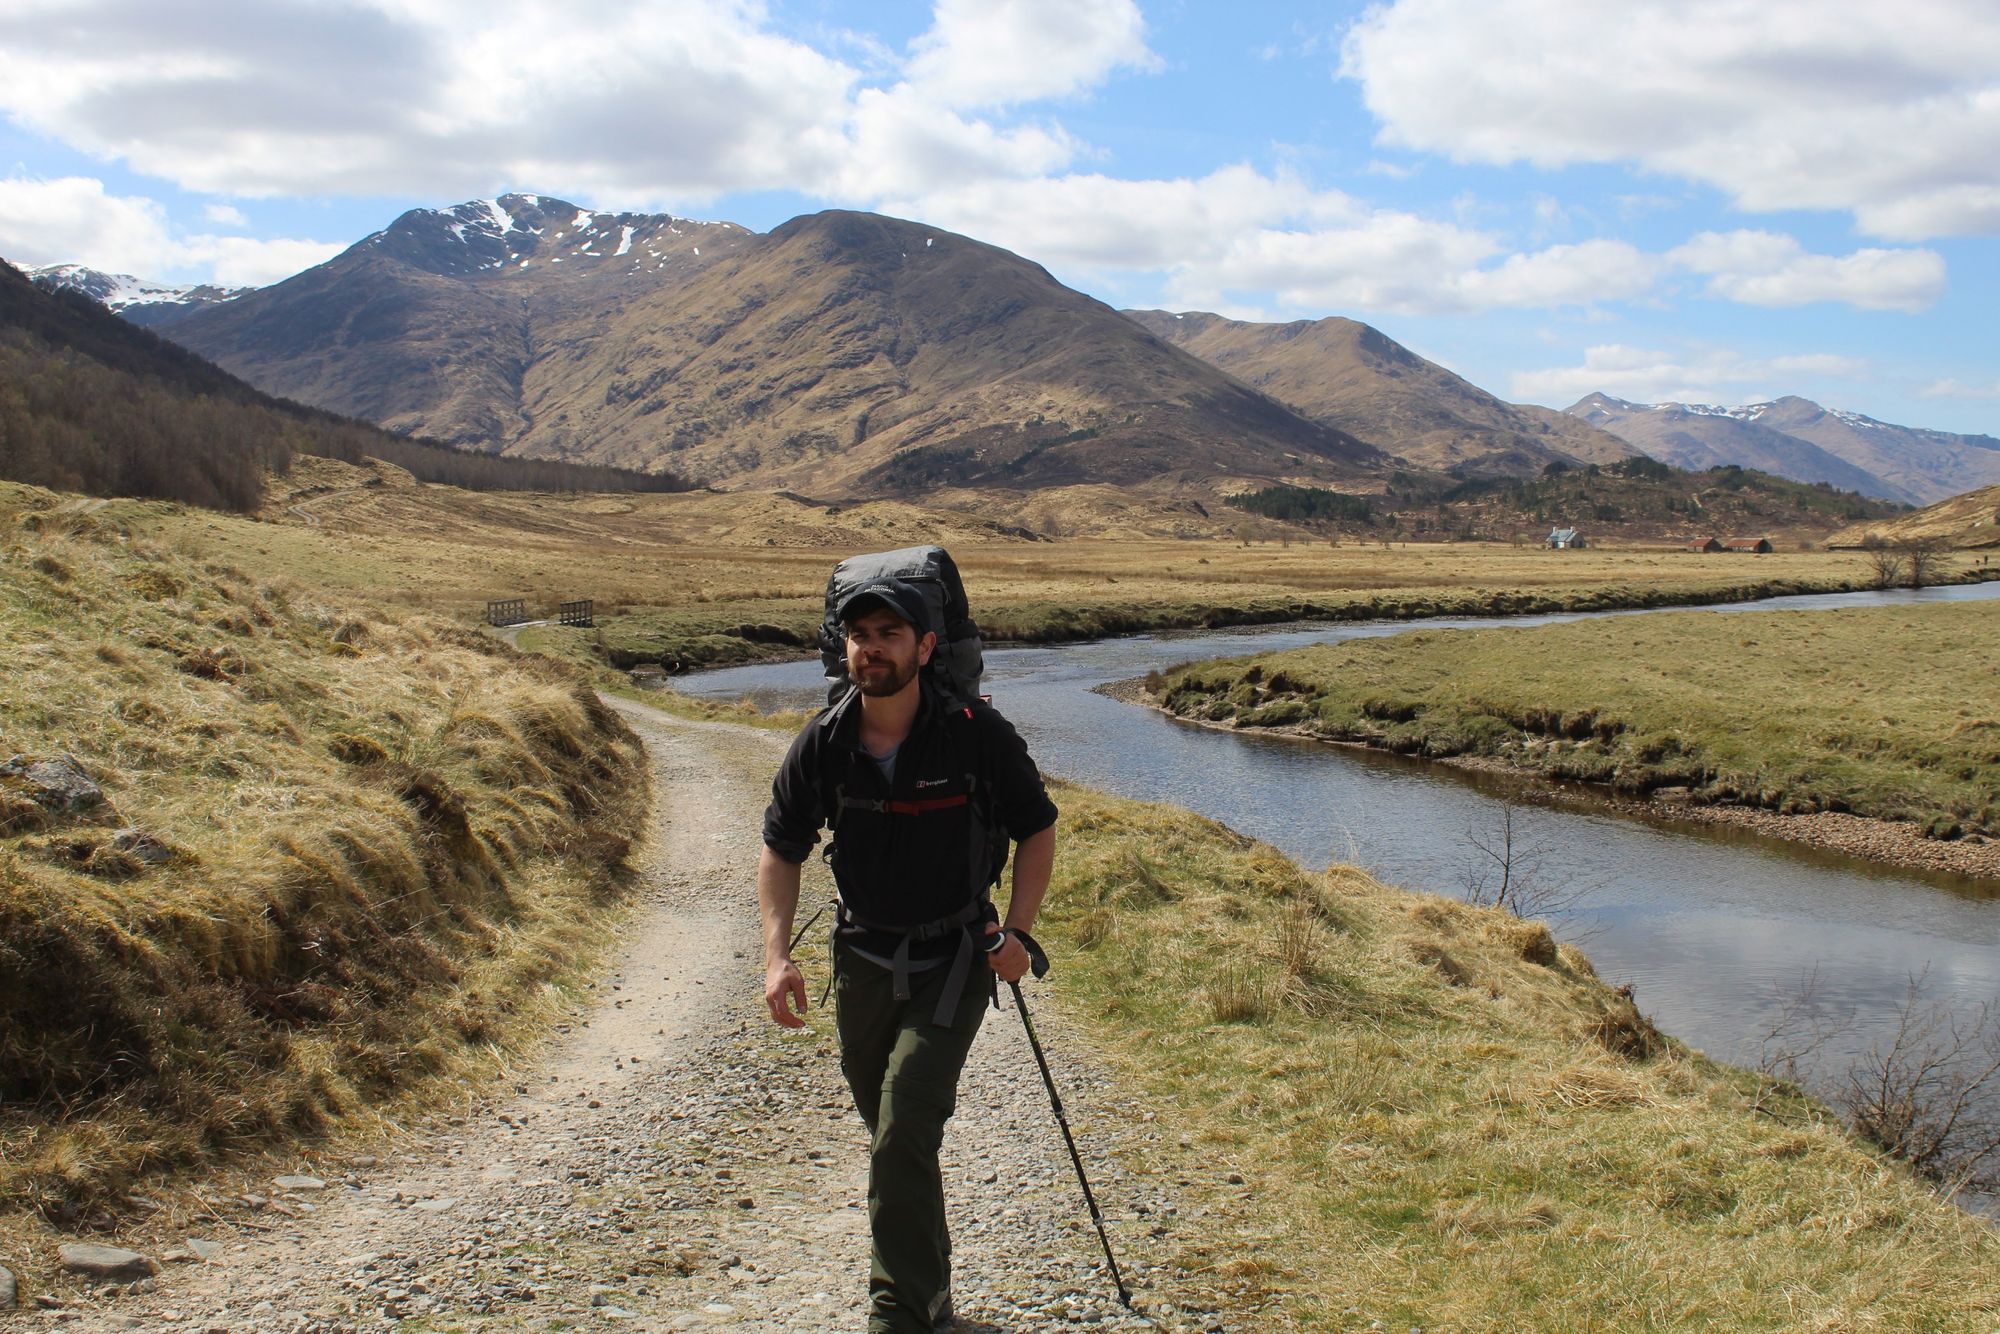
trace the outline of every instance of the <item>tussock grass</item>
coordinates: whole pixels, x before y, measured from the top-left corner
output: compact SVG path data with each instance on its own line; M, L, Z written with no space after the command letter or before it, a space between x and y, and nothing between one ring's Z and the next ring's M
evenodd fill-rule
M647 797L646 771L636 740L571 670L520 655L474 630L399 611L341 612L288 584L123 534L104 514L42 507L0 527L0 647L10 678L0 702L0 758L69 756L102 786L105 802L88 810L53 812L18 774L0 788L0 1202L32 1204L56 1222L83 1222L143 1175L327 1126L405 1090L498 1065L529 1014L601 934L626 882L621 867Z
M1353 867L1311 873L1219 825L1185 812L1064 787L1060 866L1046 912L1062 1001L1083 1015L1126 1074L1180 1112L1152 1148L1208 1202L1200 1222L1180 1229L1180 1263L1199 1280L1235 1292L1281 1291L1290 1321L1313 1329L1556 1330L1991 1330L2000 1311L2000 1237L1853 1141L1822 1108L1663 1040L1622 995L1598 982L1584 956L1505 914L1387 888Z
M1516 629L1428 633L1296 650L1180 669L1161 682L1167 707L1185 716L1252 726L1280 726L1424 756L1490 756L1547 777L1602 782L1633 796L1681 786L1697 801L1757 806L1790 814L1827 810L1918 822L1938 837L2000 833L2000 604L1967 603L1736 616L1666 615Z

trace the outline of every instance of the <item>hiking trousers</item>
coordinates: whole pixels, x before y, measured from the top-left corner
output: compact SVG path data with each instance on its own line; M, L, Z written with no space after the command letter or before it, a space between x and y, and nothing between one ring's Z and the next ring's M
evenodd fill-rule
M955 1111L958 1079L993 992L992 976L983 959L977 960L948 1027L932 1023L950 968L941 965L910 975L910 999L896 1001L892 971L835 945L837 1027L843 1072L870 1136L869 1215L871 1246L869 1334L929 1334L949 1289L951 1251L939 1159L945 1124Z

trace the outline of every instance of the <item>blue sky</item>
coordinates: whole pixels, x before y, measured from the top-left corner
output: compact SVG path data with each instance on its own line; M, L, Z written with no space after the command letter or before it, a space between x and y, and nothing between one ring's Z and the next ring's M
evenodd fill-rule
M766 229L802 211L852 206L911 216L1011 248L1106 302L1279 320L1341 315L1363 320L1505 398L1563 406L1595 388L1630 398L1742 403L1789 392L1904 424L1999 435L2000 9L1978 0L1396 0L1388 4L1168 3L1163 0L946 0L865 5L824 0L667 0L603 9L496 0L12 0L0 18L0 256L29 265L68 260L174 282L268 283L327 257L403 212L523 188L597 208L663 210Z

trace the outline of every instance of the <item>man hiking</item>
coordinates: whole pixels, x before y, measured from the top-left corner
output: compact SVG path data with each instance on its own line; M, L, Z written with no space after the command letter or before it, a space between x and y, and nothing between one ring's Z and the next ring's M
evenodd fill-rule
M757 877L767 968L765 998L775 1023L802 1027L808 989L789 952L804 862L825 825L834 831L828 854L840 898L832 954L842 1072L870 1136L870 1334L918 1334L951 1325L950 1252L939 1159L945 1123L954 1112L959 1075L999 980L1016 983L1031 965L1032 927L1051 876L1057 812L1023 743L1008 721L980 701L955 698L925 678L938 639L923 593L900 579L875 579L848 591L832 609L843 637L847 672L856 689L817 716L795 739L774 781ZM1018 844L1004 926L990 898L1011 838Z

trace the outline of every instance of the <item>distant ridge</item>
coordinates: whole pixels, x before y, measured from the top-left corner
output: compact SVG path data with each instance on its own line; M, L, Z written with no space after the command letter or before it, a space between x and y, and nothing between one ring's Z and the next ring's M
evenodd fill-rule
M27 277L39 287L51 292L70 291L86 297L142 327L157 328L203 308L225 302L256 289L249 287L227 288L211 285L177 286L120 274L110 274L78 264L56 264L24 270Z
M1832 410L1797 396L1732 407L1676 403L1640 404L1593 392L1565 411L1617 435L1655 458L1691 470L1732 463L1803 481L1819 482L1909 504L1924 505L1979 486L2000 483L2000 439L1893 425L1854 413Z
M1156 336L1181 347L1324 424L1343 430L1417 467L1474 475L1528 475L1558 461L1568 464L1608 463L1633 455L1636 449L1614 436L1546 409L1508 404L1401 345L1369 325L1341 317L1278 324L1236 321L1212 313L1129 310L1122 312Z

